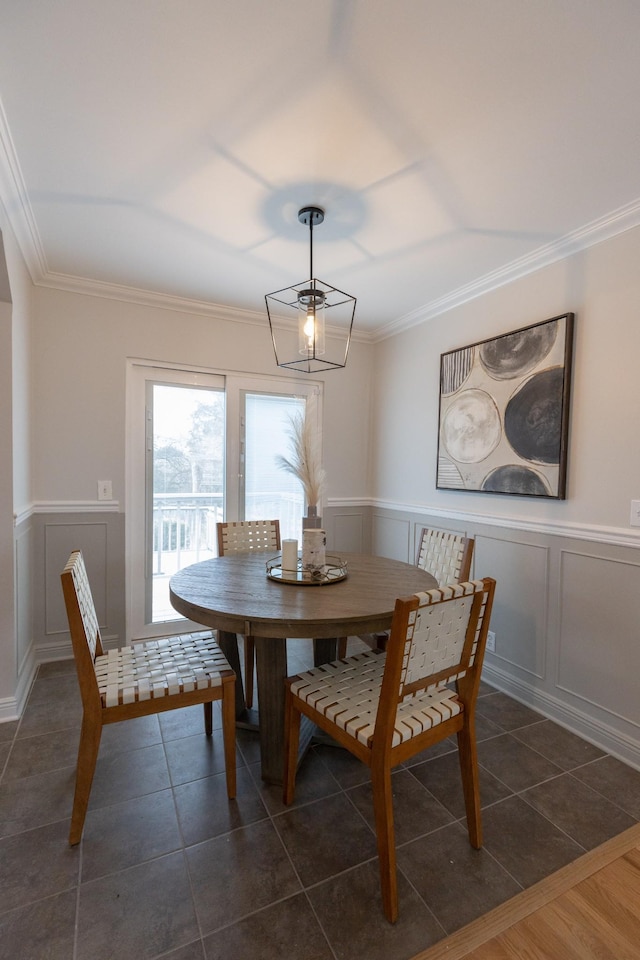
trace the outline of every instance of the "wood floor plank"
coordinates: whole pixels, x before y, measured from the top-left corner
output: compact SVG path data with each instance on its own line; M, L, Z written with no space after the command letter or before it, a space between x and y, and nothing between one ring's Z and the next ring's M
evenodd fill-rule
M629 851L624 855L624 859L633 864L640 872L640 846L634 848Z
M640 960L640 823L549 877L415 957L414 960L550 960Z
M466 955L466 960L488 960L492 958L504 960L581 960L637 960L640 955L640 923L637 916L629 915L621 929L606 911L612 901L608 897L604 904L604 911L595 909L592 900L582 897L581 887L590 881L583 881L575 890L571 890L514 924L501 934ZM606 875L612 868L602 868L602 885L606 887Z
M556 958L564 960L583 960L593 954L593 949L600 947L600 937L585 930L563 909L557 904L553 903L517 923L497 939L508 949L510 960L517 956L521 960L540 960L540 958ZM596 953L598 960L616 960L615 955L608 950Z
M640 872L621 858L584 881L574 890L566 894L570 898L578 892L582 902L594 913L607 918L618 929L624 929L628 926L635 927L640 907Z
M509 947L503 945L500 936L480 946L472 952L474 960L512 960L513 955Z
M573 890L567 892L547 908L558 924L562 924L562 932L565 938L565 945L573 944L578 956L582 958L596 957L600 960L620 960L627 955L629 944L623 933L617 929L607 912L596 910L584 897L582 893L583 884L589 881L584 881ZM604 873L611 868L603 868Z

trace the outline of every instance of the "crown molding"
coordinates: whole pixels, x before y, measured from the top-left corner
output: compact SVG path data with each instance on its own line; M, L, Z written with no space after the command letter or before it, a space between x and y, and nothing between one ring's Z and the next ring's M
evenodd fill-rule
M58 273L49 270L44 249L30 201L3 106L0 99L0 202L18 243L34 285L153 307L225 320L263 326L266 318L262 312L174 296L117 284ZM423 323L478 297L594 245L640 225L640 198L467 284L450 293L371 331L354 330L352 340L376 343Z
M12 229L33 283L39 282L48 272L46 257L33 212L28 197L26 186L19 163L2 102L0 99L0 200L8 222Z
M265 313L226 305L186 298L119 284L55 272L49 270L44 250L2 103L0 99L0 204L16 238L33 284L38 287L48 288L160 309L264 327L266 322ZM368 332L352 331L352 341L370 342L372 338ZM290 324L283 320L283 326ZM331 327L326 331L331 335Z
M474 299L606 240L640 226L640 198L556 240L544 245L498 269L487 274L470 283L407 314L378 328L373 339L378 342L423 323Z
M204 301L195 300L133 287L53 272L49 272L37 282L37 286L144 306L156 309L162 309L236 323L243 323L264 328L267 321L265 312L257 311ZM351 339L355 341L368 342L372 340L371 334L353 330ZM276 326L286 329L296 329L296 322L278 318ZM332 327L327 325L327 335L331 335ZM343 331L335 330L336 336Z
M54 272L49 272L38 281L38 286L100 298L132 303L137 305L186 313L217 319L264 325L265 318L263 313L220 304L181 297L130 286Z
M640 226L640 198L495 270L462 287L372 331L353 330L352 337L354 341L376 343L424 323L463 304L622 233ZM111 283L51 272L41 266L38 273L29 266L35 285L185 313L189 313L216 319L264 326L265 318L263 313L225 305L189 299ZM38 247L38 264L44 263L44 256L30 208L26 201ZM278 319L278 325L289 326L289 322Z

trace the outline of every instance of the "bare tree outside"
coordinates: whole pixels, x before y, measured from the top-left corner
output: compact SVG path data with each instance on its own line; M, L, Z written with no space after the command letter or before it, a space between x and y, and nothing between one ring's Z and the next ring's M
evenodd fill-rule
M153 543L148 544L153 572L152 623L178 618L169 601L168 584L171 575L186 565L217 556L216 522L225 519L224 497L226 468L225 459L226 398L223 390L165 383L153 383L153 454L152 458L153 522ZM278 466L278 456L289 450L292 416L304 413L305 399L291 395L246 392L243 396L243 463L236 468L243 481L239 504L240 515L231 519L279 518L284 538L300 536L305 491L299 481Z

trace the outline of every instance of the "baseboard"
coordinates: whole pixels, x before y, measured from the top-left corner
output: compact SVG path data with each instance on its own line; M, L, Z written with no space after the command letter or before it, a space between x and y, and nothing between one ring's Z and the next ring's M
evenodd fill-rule
M547 693L518 680L485 662L482 676L487 683L533 709L606 752L635 768L640 770L640 743L637 739L630 737L580 710Z
M0 701L0 723L3 723L18 720L21 714L18 708L18 704L16 698L5 698Z
M33 655L32 651L25 662L17 687L16 692L14 697L8 697L0 700L0 723L19 720L22 715L38 665Z
M36 649L36 659L37 665L44 663L55 661L71 659L73 656L73 650L70 638L68 637L39 643Z

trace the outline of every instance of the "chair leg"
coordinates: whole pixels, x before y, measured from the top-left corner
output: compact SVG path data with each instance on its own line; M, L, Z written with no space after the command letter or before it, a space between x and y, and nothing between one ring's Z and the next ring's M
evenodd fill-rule
M390 767L374 758L371 769L371 775L377 844L380 872L383 911L388 921L394 924L398 916L398 901L395 838L393 815L393 806Z
M253 704L254 678L255 650L255 642L253 637L249 636L244 636L245 679L245 700L247 708L251 708Z
M213 720L212 701L208 701L203 704L204 710L204 716L205 732L208 737L212 736L213 728Z
M234 799L236 795L236 750L235 709L235 679L223 680L222 715L223 739L224 746L227 793L229 799Z
M90 718L83 716L78 753L75 789L69 837L69 842L71 846L78 844L81 840L100 744L102 729L102 725L99 719Z
M285 690L285 711L284 722L285 726L284 749L283 803L289 805L293 802L295 793L295 782L298 758L301 715L296 708L289 684L287 684Z
M459 758L467 821L470 843L476 849L481 849L483 840L482 831L481 804L479 786L479 775L475 731L474 726L466 724L457 734Z
M376 646L378 650L383 652L386 651L389 636L389 632L383 632L375 635Z

